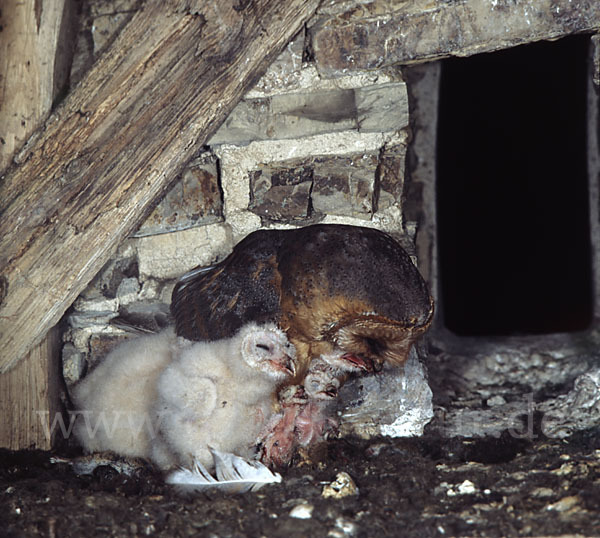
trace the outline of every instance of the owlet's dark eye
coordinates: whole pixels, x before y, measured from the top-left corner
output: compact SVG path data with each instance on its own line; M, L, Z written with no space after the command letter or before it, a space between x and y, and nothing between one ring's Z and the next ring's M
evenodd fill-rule
M270 350L269 346L268 346L264 344L256 344L256 347L264 350L268 351Z

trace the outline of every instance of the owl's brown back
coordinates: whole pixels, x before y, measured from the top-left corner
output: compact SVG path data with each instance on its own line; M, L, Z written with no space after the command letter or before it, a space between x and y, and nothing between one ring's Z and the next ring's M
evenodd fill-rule
M174 289L171 306L178 334L192 340L211 340L230 337L243 325L250 321L278 323L294 337L309 339L322 339L326 328L342 318L350 320L360 314L370 314L389 321L395 326L412 328L425 327L431 320L433 306L426 284L403 248L390 236L376 229L352 226L320 224L292 230L260 230L252 233L234 247L233 252L224 260L211 268L194 270L183 277Z
M282 279L282 289L293 297L293 304L298 307L307 302L330 300L344 300L353 305L364 305L364 313L371 312L409 326L422 325L428 322L431 316L432 304L426 284L405 250L390 236L376 229L343 225L315 225L288 232L289 240L283 242L278 252L278 266Z

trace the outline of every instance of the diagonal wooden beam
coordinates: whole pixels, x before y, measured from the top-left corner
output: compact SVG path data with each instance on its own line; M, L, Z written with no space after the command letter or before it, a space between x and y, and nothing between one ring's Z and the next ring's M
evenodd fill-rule
M8 170L0 185L0 372L6 371L38 343L108 259L123 238L132 232L176 177L182 167L225 119L230 111L317 8L319 0L196 0L151 0L133 17L112 45L16 157L17 165Z
M0 141L0 171L11 162L14 153L43 122L48 115L56 95L67 87L71 58L75 8L71 0L55 0L37 3L32 0L3 0L0 16ZM57 326L48 332L40 344L32 349L11 371L0 375L0 447L15 449L29 448L50 449L53 441L52 420L58 420L60 407L60 333Z

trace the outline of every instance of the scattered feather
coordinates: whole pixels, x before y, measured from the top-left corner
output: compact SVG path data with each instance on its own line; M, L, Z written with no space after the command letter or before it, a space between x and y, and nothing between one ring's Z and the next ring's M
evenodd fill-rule
M166 479L167 484L175 485L185 491L201 491L212 489L229 493L241 493L257 490L266 484L275 483L280 483L282 479L280 474L271 472L269 468L257 461L248 461L238 456L228 453L224 453L209 447L214 461L216 478L210 474L206 468L196 459L192 470L183 468L170 474Z

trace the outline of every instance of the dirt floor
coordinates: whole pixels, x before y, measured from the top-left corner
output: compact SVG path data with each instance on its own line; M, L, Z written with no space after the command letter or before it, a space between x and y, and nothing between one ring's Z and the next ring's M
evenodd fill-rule
M260 491L241 495L203 494L184 497L162 482L160 475L147 466L129 477L107 466L98 467L92 476L77 476L68 463L50 463L50 453L0 451L0 536L204 536L225 537L416 536L509 536L572 535L597 536L600 532L600 428L577 433L567 440L551 440L538 435L533 441L515 438L507 433L498 438L448 440L429 435L418 439L330 440L320 463L296 463L283 473L283 483L264 487ZM340 498L322 496L323 488L344 470L355 482L359 493Z

